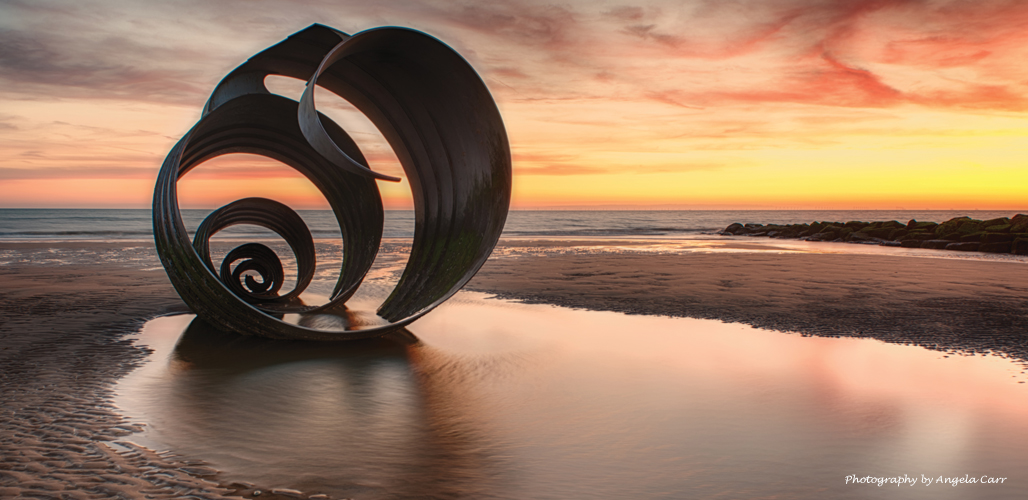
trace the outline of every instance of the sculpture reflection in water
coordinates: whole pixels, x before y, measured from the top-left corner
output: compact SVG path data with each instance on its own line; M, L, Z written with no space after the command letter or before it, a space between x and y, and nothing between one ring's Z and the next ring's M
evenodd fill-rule
M154 234L158 253L176 291L199 318L225 331L282 339L337 340L379 336L409 324L457 293L486 261L500 235L508 212L511 188L511 160L507 137L497 106L479 76L461 56L439 40L418 31L392 27L370 29L351 36L325 26L314 25L257 54L227 75L215 88L197 124L172 148L159 173L153 199ZM217 209L201 224L191 242L178 209L177 181L204 161L228 153L251 153L281 161L304 175L321 191L337 218L342 237L343 258L330 301L319 306L306 305L298 298L315 275L314 239L296 212L281 203L261 198L246 198ZM411 185L415 214L414 235L408 262L395 288L378 308L376 320L326 331L304 316L345 313L344 303L356 292L375 259L382 237L384 210L375 180L400 180L369 169L365 157L344 130L316 110L314 91L318 86L352 103L380 130L395 152ZM283 294L283 266L272 249L255 242L232 249L219 267L211 260L209 239L220 230L238 224L258 225L278 233L289 245L297 260L296 286ZM269 92L263 81L270 74L306 80L308 84L299 102ZM300 321L282 321L285 314L300 314Z
M275 484L301 484L313 491L331 490L338 497L383 498L476 498L481 492L502 490L510 464L503 459L502 441L490 435L486 416L469 395L469 381L482 379L478 364L462 362L421 342L403 328L379 337L343 342L272 340L220 331L195 318L178 339L169 357L171 376L156 377L162 382L144 388L157 417L151 424L181 452L198 456L231 469L238 479Z

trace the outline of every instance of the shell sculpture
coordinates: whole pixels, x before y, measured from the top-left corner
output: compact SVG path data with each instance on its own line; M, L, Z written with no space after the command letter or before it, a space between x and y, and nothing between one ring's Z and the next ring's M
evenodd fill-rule
M511 189L511 156L504 125L494 100L478 74L458 53L432 36L410 29L384 26L349 35L323 25L313 25L250 58L226 76L213 91L198 122L169 152L157 178L153 201L153 226L157 251L174 288L198 317L218 328L247 335L286 339L341 340L379 336L407 325L453 296L482 267L498 240L508 213ZM241 199L215 210L202 222L191 241L181 216L177 196L177 181L202 162L228 153L250 153L275 159L297 170L322 191L341 229L343 258L330 302L313 308L296 299L314 277L316 255L312 235L297 213L279 202L261 198ZM314 96L315 85L339 95L365 114L393 147L412 189L416 223L409 260L393 291L377 310L380 321L371 326L321 330L302 316L346 309L344 304L357 290L377 255L382 236L384 212L376 180L400 180L371 170L353 140L337 124L317 111ZM209 238L219 230L238 224L260 225L277 233L289 244L296 258L296 286L282 295L283 267L273 250L259 243L248 243L231 250L219 267L210 260ZM306 80L306 88L299 102L269 92L263 81L270 74ZM286 314L301 320L284 321Z

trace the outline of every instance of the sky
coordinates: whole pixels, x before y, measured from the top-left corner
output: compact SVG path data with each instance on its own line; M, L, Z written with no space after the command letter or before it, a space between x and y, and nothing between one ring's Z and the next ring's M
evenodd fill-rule
M149 208L157 172L170 147L195 123L211 91L222 77L253 54L316 22L353 34L380 25L406 26L427 32L453 47L479 72L497 102L510 138L514 173L513 208L788 209L1025 209L1028 201L1028 1L815 0L543 1L222 1L0 0L0 207ZM230 155L207 162L180 181L180 204L186 208L212 208L246 196L267 196L301 209L328 206L308 181L278 162L247 155ZM374 170L403 176L395 156L370 122L345 102L324 91L317 94L318 107L354 135ZM410 207L407 183L379 183L387 208ZM304 82L273 76L266 82L272 91L296 98Z

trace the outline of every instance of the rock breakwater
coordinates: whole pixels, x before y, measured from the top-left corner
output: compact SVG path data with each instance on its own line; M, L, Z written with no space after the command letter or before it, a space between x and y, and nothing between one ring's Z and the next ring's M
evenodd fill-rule
M1028 255L1028 215L1019 214L1009 218L1005 217L982 221L966 217L959 217L940 223L911 220L905 224L894 220L871 222L854 221L844 222L815 221L809 224L751 224L733 223L719 233L725 235L800 239L808 241L844 242L915 248L923 248Z

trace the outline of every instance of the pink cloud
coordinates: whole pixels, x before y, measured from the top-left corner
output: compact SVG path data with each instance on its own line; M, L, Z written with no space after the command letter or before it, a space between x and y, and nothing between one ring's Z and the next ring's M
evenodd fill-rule
M644 11L641 7L635 6L619 6L613 8L608 11L604 12L604 15L623 21L638 21L642 19L644 15Z

